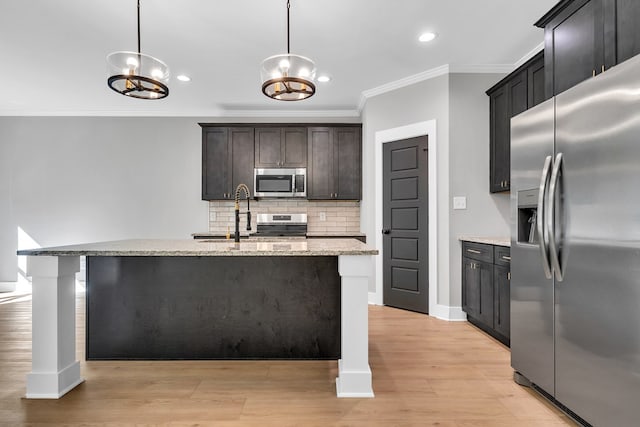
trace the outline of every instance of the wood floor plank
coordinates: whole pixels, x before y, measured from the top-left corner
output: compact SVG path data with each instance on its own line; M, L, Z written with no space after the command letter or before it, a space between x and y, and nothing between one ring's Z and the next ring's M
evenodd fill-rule
M466 322L447 322L419 314L386 307L370 306L370 363L373 373L374 399L337 399L335 393L337 361L84 361L84 298L81 293L77 301L77 352L85 382L59 400L29 400L24 398L26 374L30 371L31 347L30 298L6 299L0 306L0 427L48 427L59 426L80 427L165 426L170 427L217 426L221 427L308 426L427 426L450 427L519 426L526 427L575 425L567 417L535 393L512 382L509 349Z

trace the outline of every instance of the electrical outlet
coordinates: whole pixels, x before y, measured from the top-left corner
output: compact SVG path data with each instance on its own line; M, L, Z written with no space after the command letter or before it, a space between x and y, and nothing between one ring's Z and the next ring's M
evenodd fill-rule
M213 212L210 212L210 221L212 222L216 222L217 220L217 215L215 211L211 211Z
M320 212L319 215L319 221L326 221L326 213L324 212Z

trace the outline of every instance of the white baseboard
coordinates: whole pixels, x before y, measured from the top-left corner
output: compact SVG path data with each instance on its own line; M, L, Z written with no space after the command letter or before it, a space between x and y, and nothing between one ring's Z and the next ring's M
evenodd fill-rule
M442 320L453 321L466 321L467 319L466 313L458 306L447 306L439 304L434 304L436 305L430 307L430 311L429 315L437 318ZM368 292L368 303L371 305L384 305L381 299L376 292Z
M369 292L368 295L368 303L371 305L383 305L382 298L375 292Z
M14 292L16 289L17 282L0 282L0 292Z
M430 315L439 319L450 321L467 321L466 313L458 306L448 306L437 304L432 309L429 315Z

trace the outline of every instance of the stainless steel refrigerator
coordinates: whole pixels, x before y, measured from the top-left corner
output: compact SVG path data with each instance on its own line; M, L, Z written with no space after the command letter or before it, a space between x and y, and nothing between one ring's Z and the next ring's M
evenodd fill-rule
M640 426L640 57L635 57L513 118L511 122L512 212L511 255L511 351L516 380L521 383L531 382L533 387L593 426Z

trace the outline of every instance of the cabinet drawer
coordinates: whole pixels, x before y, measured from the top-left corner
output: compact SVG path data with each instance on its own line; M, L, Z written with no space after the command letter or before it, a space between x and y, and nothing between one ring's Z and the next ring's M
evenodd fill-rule
M471 259L493 263L494 253L493 246L485 244L469 242L463 242L463 256Z
M510 248L502 246L494 246L494 263L497 265L510 266L511 259L510 254Z

